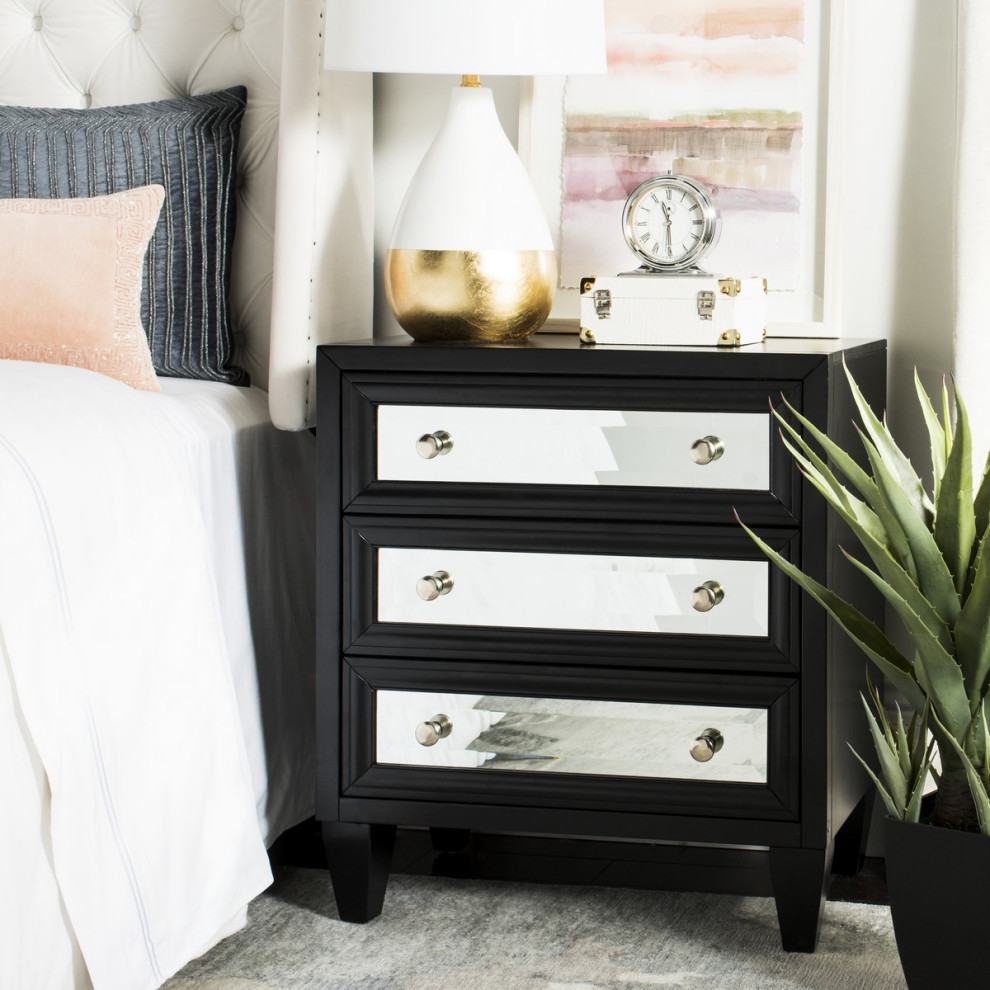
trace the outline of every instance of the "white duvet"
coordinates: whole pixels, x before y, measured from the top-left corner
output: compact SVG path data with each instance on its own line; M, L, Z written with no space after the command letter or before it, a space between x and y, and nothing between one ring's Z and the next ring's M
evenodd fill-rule
M87 970L97 990L141 990L157 986L194 956L243 923L247 903L271 882L264 838L267 782L257 780L262 744L244 725L256 686L235 686L224 613L235 607L217 591L217 534L208 532L201 503L202 469L189 451L182 415L162 416L171 396L139 393L104 376L69 368L0 361L0 944L0 986L5 990L43 990L87 986Z

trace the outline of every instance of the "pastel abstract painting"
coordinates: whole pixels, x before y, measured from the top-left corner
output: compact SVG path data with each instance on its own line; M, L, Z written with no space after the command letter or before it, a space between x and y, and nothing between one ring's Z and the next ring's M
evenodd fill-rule
M809 0L605 0L609 74L568 77L564 97L561 223L561 287L572 287L587 275L612 275L636 266L622 236L620 218L625 197L643 180L669 170L699 180L714 191L722 217L721 241L703 265L707 270L737 276L759 275L768 279L772 291L795 291L803 287L813 246L814 185L805 193L807 157L817 155L815 134L807 134L806 120L817 121L819 1ZM815 44L805 43L809 31Z

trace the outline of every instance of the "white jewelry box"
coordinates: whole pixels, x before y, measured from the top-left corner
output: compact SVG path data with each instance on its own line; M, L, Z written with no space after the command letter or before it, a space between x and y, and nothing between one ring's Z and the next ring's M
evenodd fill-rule
M767 284L765 279L757 277L738 279L705 274L669 275L636 271L609 277L582 278L580 330L582 342L604 344L662 345L737 347L764 340L767 320Z

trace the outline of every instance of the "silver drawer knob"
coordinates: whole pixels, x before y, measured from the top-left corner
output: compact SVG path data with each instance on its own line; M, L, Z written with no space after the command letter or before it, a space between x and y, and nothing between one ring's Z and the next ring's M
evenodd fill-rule
M432 601L443 595L448 594L453 587L453 581L449 573L441 570L421 578L417 581L416 590L419 597L425 601Z
M707 581L693 589L691 603L694 609L701 612L710 611L724 599L724 590L717 581Z
M720 458L724 452L724 446L722 440L715 436L707 436L695 441L691 446L690 455L693 461L700 465L706 465Z
M712 759L715 754L720 751L724 744L724 738L718 728L705 728L695 741L690 750L691 757L698 762L706 762Z
M428 747L435 745L439 740L450 735L453 728L452 721L444 714L437 714L430 719L418 725L415 731L415 739L421 746Z
M453 440L450 434L443 430L439 430L432 433L422 435L416 442L416 450L420 457L427 459L431 459L441 455L445 455L453 449Z

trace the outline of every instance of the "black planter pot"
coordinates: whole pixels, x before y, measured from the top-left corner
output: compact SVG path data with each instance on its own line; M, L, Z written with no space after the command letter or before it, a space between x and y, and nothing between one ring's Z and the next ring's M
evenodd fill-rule
M887 817L884 834L887 878L894 932L903 969L910 990L964 990L987 986L987 913L990 888L990 836L903 822Z

